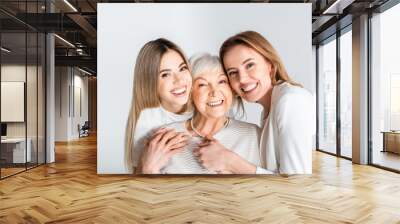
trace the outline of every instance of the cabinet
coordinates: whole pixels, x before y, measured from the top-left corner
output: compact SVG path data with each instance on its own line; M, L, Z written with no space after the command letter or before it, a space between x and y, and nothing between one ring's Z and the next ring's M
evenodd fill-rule
M388 132L382 132L383 134L383 152L390 152L400 154L400 131L390 131Z

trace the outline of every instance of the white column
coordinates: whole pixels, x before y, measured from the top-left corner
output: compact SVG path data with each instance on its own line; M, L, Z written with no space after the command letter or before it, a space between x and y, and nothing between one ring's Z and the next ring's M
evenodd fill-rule
M353 66L352 93L353 97L352 106L352 159L354 163L363 164L368 164L368 81L368 15L362 15L361 16L353 20L352 28L353 32L352 37L352 51L353 53L352 58Z
M54 143L55 127L55 51L54 34L47 34L46 39L47 50L46 52L47 68L46 66L47 71L46 82L47 87L46 98L47 107L46 110L46 146L47 144L46 151L46 163L51 163L55 161L55 147Z
M55 45L54 34L50 33L46 35L46 97L46 163L51 163L55 162L55 146L54 142L55 130ZM54 6L51 1L46 1L46 12L54 12Z

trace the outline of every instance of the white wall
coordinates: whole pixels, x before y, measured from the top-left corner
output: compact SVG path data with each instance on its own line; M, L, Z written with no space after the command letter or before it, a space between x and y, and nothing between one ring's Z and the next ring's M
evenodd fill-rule
M73 116L71 121L72 123L71 135L72 135L74 139L79 137L78 129L77 128L78 124L83 125L85 121L88 121L88 77L86 76L81 76L84 74L79 71L75 69L74 74L74 90L73 94L76 94L73 96L74 100L74 106L73 110L74 110ZM80 100L79 98L77 90L80 90ZM79 107L81 107L81 112L80 114ZM79 104L79 100L81 101Z
M40 163L44 163L44 149L45 141L44 137L45 133L44 127L45 123L44 110L44 102L45 98L44 93L45 92L43 79L44 77L41 66L30 66L32 65L25 66L25 64L11 63L13 64L3 64L1 67L1 82L24 82L26 86L26 99L22 99L22 107L16 108L8 108L3 105L1 109L3 113L8 110L15 110L13 111L7 111L13 113L22 113L22 116L26 111L26 121L24 117L21 122L7 122L7 137L11 138L16 137L18 138L27 136L31 144L29 147L31 148L33 161L36 162L36 158L38 158ZM2 95L2 99L7 96ZM37 157L37 153L40 155ZM25 106L25 102L26 101L26 108ZM3 94L4 89L2 89ZM14 111L19 110L21 111Z
M315 76L312 71L311 30L311 4L254 4L250 3L242 4L146 4L98 4L98 155L98 174L110 174L127 173L124 164L124 140L126 124L129 111L132 89L133 78L132 76L136 57L140 49L146 42L161 37L167 38L176 43L190 56L199 52L209 52L217 55L220 46L225 39L232 35L245 30L254 30L265 36L277 50L293 79L301 83L315 95ZM260 107L247 106L248 122L258 122L260 115Z
M28 66L16 64L7 64L1 66L1 82L22 82L27 83L30 88L26 87L27 95L27 108L22 107L23 113L25 108L27 111L27 121L19 122L7 122L7 133L8 137L25 137L25 126L27 125L28 130L27 135L29 137L36 134L37 127L36 126L37 117L36 112L37 107L36 86L36 66ZM1 108L1 110L6 110L9 108ZM26 75L28 79L28 82L26 82Z
M69 79L68 72L68 67L56 67L55 70L55 127L55 141L68 141L68 127L67 123L68 111L68 97L69 99L68 92Z
M1 122L24 122L25 118L24 117L24 112L25 90L25 82L7 82L1 81L1 108L5 108L1 110Z
M84 74L75 68L69 67L56 67L55 88L55 141L67 141L79 138L78 127L77 129L78 124L83 125L88 119L88 80L87 76L83 76ZM82 108L82 113L79 113L79 108L76 107L79 99L77 90L81 89L81 97L80 97Z

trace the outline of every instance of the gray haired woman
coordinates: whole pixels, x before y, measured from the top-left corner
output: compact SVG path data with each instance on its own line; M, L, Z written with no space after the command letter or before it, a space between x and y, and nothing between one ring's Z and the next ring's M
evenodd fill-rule
M225 173L244 173L240 170L233 170L232 168L237 161L245 160L257 167L260 167L259 138L259 128L255 125L232 119L227 116L233 102L233 94L226 75L218 57L207 54L203 54L195 57L190 60L193 78L192 99L194 106L194 114L192 118L186 121L173 123L165 126L169 128L173 128L177 131L186 133L190 136L188 144L184 150L172 156L168 164L156 173L171 174L202 174ZM209 151L198 149L214 141L229 149L230 156L225 157L224 153L229 153L225 150L221 150L221 155L216 152L211 153L217 154L219 158L212 158L205 156ZM220 162L223 158L229 158L230 161ZM260 168L256 169L260 171L255 173L266 173ZM203 167L215 167L212 171ZM198 158L210 158L205 161Z

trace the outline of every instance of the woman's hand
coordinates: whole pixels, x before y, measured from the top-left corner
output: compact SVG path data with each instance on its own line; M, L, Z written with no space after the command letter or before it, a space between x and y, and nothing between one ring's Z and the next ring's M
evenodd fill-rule
M232 152L227 149L216 140L211 138L206 140L198 144L198 148L193 151L193 153L197 158L199 162L202 166L210 171L218 173L230 173L229 168L229 160L233 157Z
M180 133L170 129L160 129L151 137L145 148L141 157L141 172L144 174L158 174L163 167L166 166L172 156L184 150L185 146L187 145L188 135L184 133Z
M227 149L216 140L212 138L210 138L199 144L199 148L194 150L194 154L198 159L199 163L204 167L209 170L215 172L219 174L255 174L256 170L256 166L250 163L235 153Z

